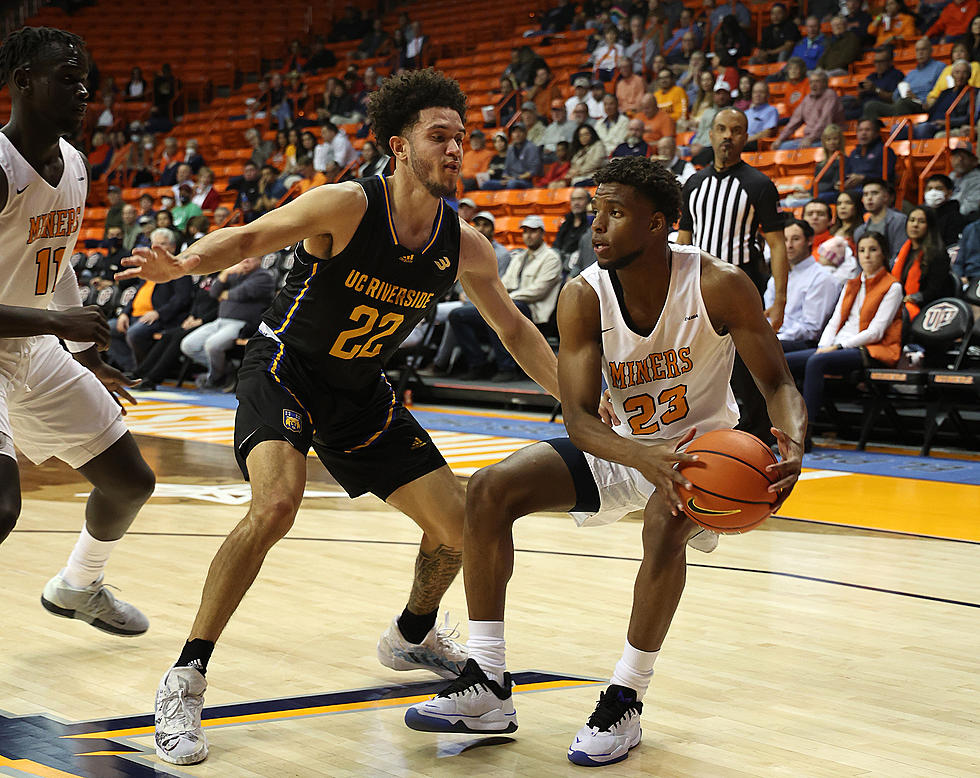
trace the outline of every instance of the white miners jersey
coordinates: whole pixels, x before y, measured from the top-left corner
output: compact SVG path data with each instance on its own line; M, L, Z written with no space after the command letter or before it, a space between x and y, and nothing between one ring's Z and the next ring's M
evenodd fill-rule
M5 135L0 132L0 165L8 181L8 200L0 215L0 304L41 309L55 308L62 309L80 304L76 278L70 262L82 220L88 182L88 173L82 154L62 138L59 142L65 170L57 186L50 185L21 155ZM0 353L16 348L20 339L0 339ZM61 287L55 295L56 285Z
M609 272L593 264L580 274L596 291L600 303L604 378L610 390L612 404L621 424L614 429L619 434L647 444L679 439L693 426L700 433L735 426L740 415L729 383L736 353L730 335L719 335L713 328L701 295L701 256L698 247L668 244L672 255L671 273L666 301L658 322L650 334L644 335L635 330L623 303L621 288Z

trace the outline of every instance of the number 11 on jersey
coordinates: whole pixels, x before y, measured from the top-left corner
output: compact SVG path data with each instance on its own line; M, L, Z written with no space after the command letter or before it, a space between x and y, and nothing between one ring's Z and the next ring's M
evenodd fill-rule
M35 294L44 295L53 290L59 276L60 266L65 250L64 246L53 250L49 247L38 250L36 257L36 263L38 267ZM53 274L50 272L53 264Z

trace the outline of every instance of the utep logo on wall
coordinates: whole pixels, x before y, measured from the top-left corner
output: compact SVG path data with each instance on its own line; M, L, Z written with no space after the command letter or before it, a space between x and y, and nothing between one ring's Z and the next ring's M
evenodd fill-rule
M283 412L283 425L288 430L296 433L300 433L302 429L302 418L300 414L292 410L284 409Z
M950 303L941 303L928 309L924 316L922 327L925 331L932 332L937 332L949 324L954 321L959 311L957 307Z

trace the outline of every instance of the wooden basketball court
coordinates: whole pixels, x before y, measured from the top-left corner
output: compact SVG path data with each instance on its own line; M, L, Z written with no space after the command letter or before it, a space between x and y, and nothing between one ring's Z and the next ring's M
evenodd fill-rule
M509 737L439 736L407 730L403 709L440 686L427 674L390 672L375 660L375 642L406 600L419 532L412 523L371 496L349 501L312 458L307 498L293 530L274 550L213 655L205 715L212 753L204 764L177 769L153 755L152 714L155 687L184 642L213 552L244 512L247 495L226 442L186 433L185 420L138 437L161 486L109 563L107 579L151 618L148 634L125 640L47 614L38 603L43 584L63 564L81 524L86 483L58 462L23 467L24 511L17 529L0 548L5 596L0 640L0 776L81 776L555 776L583 771L566 761L566 747L587 718L622 649L640 547L638 522L578 530L566 515L535 515L517 523L517 566L508 596L508 662L520 683L516 703L520 728ZM814 465L777 517L745 536L725 537L710 556L689 550L688 584L645 702L643 741L626 762L604 769L609 776L974 776L980 773L977 655L980 644L980 489L975 461L908 459L909 469L894 476ZM443 441L466 452L455 465L463 473L514 448L490 441ZM444 604L464 632L467 620L461 580L455 583Z

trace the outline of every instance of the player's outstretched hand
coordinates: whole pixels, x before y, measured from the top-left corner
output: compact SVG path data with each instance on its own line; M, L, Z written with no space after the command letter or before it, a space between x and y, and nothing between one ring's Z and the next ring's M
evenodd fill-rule
M778 494L778 499L774 506L773 511L777 510L789 495L801 472L803 453L803 445L793 440L783 431L773 426L770 431L776 438L782 461L767 466L766 470L776 476L778 480L769 487L768 492Z
M687 478L676 469L676 464L699 461L697 456L684 453L679 450L688 444L695 436L696 429L692 428L678 443L672 451L666 446L649 446L644 463L638 468L643 476L654 485L670 507L672 515L677 516L681 514L683 506L677 491L677 484L691 489L691 484Z
M101 381L120 407L124 416L127 412L122 403L122 398L134 405L138 402L131 396L127 390L137 385L140 380L129 380L117 369L105 363L102 363L91 371Z
M192 273L201 260L200 256L192 254L175 256L162 247L138 247L133 249L133 256L122 259L121 264L129 269L115 273L115 280L120 281L132 278L140 278L158 283L164 283Z
M611 402L611 394L608 388L603 391L601 396L598 411L600 419L609 427L614 427L619 425L620 421L616 415Z
M93 342L101 352L109 348L110 340L110 330L104 314L100 307L93 305L79 307L73 307L56 313L52 333L61 339L66 340L84 342Z

